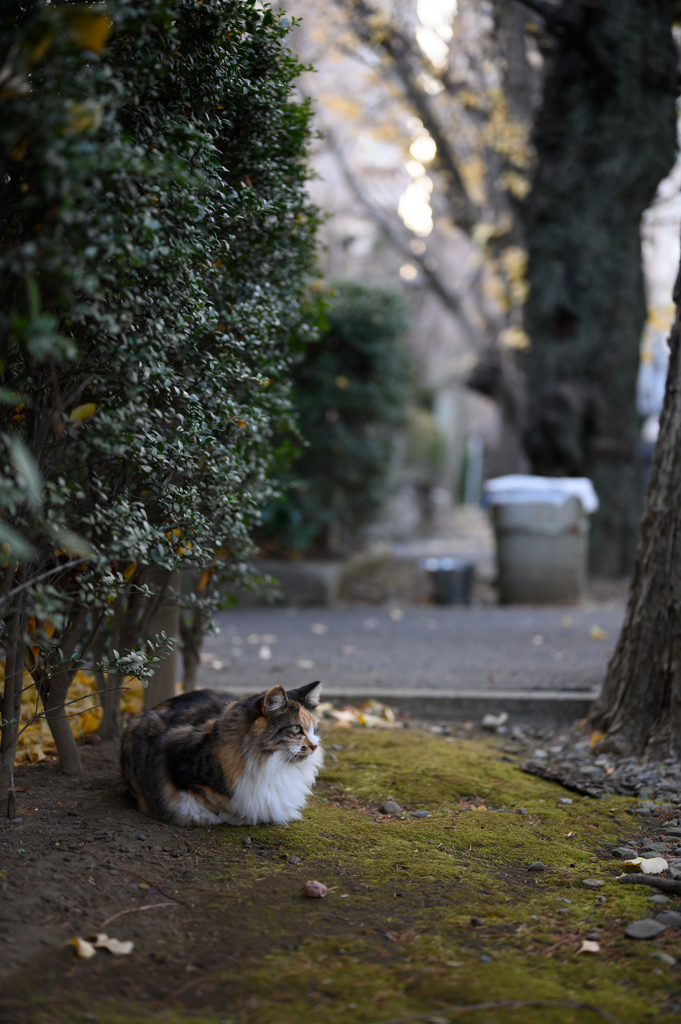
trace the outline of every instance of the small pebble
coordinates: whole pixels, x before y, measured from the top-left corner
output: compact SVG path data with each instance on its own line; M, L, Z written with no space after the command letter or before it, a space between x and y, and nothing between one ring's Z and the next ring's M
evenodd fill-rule
M612 850L612 856L617 859L624 860L629 860L634 858L637 856L637 852L633 849L628 847L617 847Z
M251 845L253 840L249 837L247 837L243 839L243 845Z
M136 838L141 841L143 841L147 839L147 836L143 834L138 834Z
M676 929L681 928L681 914L673 910L665 909L656 916L656 920L660 923L668 927L672 927Z
M330 744L330 749L337 752L342 752L345 748L338 744Z
M648 902L649 902L655 905L665 905L670 902L670 898L660 893L661 894L654 894L650 896Z
M599 931L591 931L586 937L587 940L594 941L600 941L602 937Z
M9 944L13 944L16 943L16 939L14 937L10 936L4 936L4 941Z
M483 921L477 917L471 917L470 922L473 927L478 927L483 926Z
M392 800L388 800L378 807L379 812L385 814L400 814L403 808L396 802Z
M288 858L288 864L296 865L302 862L302 858L292 853Z
M410 812L411 816L415 818L419 818L420 819L430 817L430 812L423 810L415 811Z
M625 931L625 935L630 938L637 939L648 939L656 937L666 930L666 926L651 918L631 922L627 927Z
M540 861L536 861L529 865L527 869L530 872L541 872L545 870L545 865Z
M676 965L677 961L675 957L669 954L662 951L656 950L651 952L651 956L661 961L666 965L671 967Z
M559 804L566 805L572 805L573 801L571 798L560 798L559 800Z
M486 964L491 963L493 962L493 958L491 955L487 954L483 954L480 958L480 962Z
M520 807L516 808L515 813L521 815L527 815L527 810L523 807Z
M311 898L322 898L326 896L328 892L328 889L326 885L316 880L307 880L304 886L304 891L305 895Z
M604 881L600 879L584 878L582 881L582 885L590 889L595 889L599 888L604 885Z

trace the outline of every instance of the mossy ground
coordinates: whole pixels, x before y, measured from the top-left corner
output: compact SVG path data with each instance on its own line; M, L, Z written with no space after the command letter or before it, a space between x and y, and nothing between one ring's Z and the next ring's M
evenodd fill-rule
M303 821L284 828L194 830L192 839L212 856L196 906L175 911L166 935L127 960L74 961L66 951L26 973L15 990L17 1019L38 1024L96 1019L102 1024L149 1024L163 1021L190 1024L292 1024L299 1021L371 1024L416 1012L441 1017L449 1006L515 998L585 1002L609 1011L620 1024L678 1020L681 991L679 974L651 955L658 950L681 956L681 945L671 928L656 942L634 942L623 937L628 921L650 915L649 888L619 886L608 847L645 827L625 813L628 799L593 800L569 794L557 785L522 773L516 764L502 758L496 740L447 740L419 730L388 732L335 729L328 741L344 747L328 763ZM599 1020L586 1009L521 1007L470 1013L460 1019L490 1024L500 1021L551 1024ZM409 810L428 809L430 818L385 818L375 815L375 805L391 796ZM311 900L301 894L307 878L322 880L331 888L327 899ZM601 954L577 953L581 942L595 927L602 934ZM596 891L583 887L582 878L601 878L606 883ZM547 867L542 874L529 873L526 866L540 859ZM558 803L565 795L574 796L571 807Z

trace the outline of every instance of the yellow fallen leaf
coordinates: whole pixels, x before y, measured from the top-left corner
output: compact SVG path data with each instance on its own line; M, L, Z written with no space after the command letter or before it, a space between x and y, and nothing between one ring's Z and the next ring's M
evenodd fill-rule
M204 590L208 583L210 579L212 574L212 570L205 570L202 575L198 584L197 589L200 592Z
M95 956L96 950L94 946L89 942L79 937L75 937L67 944L71 944L74 948L77 956L85 959L89 959Z
M596 730L591 733L589 740L590 746L592 749L604 738L605 734L597 730Z
M592 639L599 640L604 640L608 635L606 631L601 627L595 624L590 627L589 634Z
M69 420L74 423L78 422L82 422L93 416L96 411L97 407L94 403L85 403L74 408L69 415Z
M127 582L134 574L136 572L138 563L134 561L123 573L124 580Z
M586 952L591 953L599 953L601 950L600 942L592 940L584 939L581 943L578 953Z

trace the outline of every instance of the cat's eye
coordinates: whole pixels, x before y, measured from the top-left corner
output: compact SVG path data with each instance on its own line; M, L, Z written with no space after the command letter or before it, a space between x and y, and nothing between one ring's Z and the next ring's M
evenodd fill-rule
M302 726L298 725L294 725L293 727L292 725L292 730L295 734L299 734L303 732Z

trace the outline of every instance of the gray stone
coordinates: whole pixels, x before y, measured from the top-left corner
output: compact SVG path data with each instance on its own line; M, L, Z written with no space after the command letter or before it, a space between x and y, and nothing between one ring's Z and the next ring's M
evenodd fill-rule
M681 914L673 910L665 910L656 915L656 920L660 923L668 927L677 928L675 929L681 928Z
M667 904L670 902L670 898L661 893L656 893L649 897L648 902L655 905L662 906Z
M476 917L471 917L470 922L471 926L475 927L479 927L483 926L483 921L480 919Z
M637 852L633 849L628 847L617 847L612 850L612 856L617 859L624 860L629 860L634 858L637 856Z
M302 858L294 854L290 854L288 858L288 863L293 864L291 865L296 865L302 862Z
M666 835L677 838L681 838L681 827L668 827L664 830Z
M625 935L630 938L637 939L650 939L656 937L666 930L666 926L651 918L644 919L631 922L627 927L625 931Z
M518 807L520 808L516 808L515 813L521 815L527 815L527 810L523 807Z
M671 967L676 965L677 961L675 957L669 954L662 951L656 950L651 952L651 956L661 961L666 965Z
M400 814L403 808L396 802L392 800L389 800L380 805L378 809L380 813L389 814Z
M138 834L136 838L141 841L143 841L147 839L147 836L143 834Z
M420 819L430 817L430 812L423 810L415 811L410 812L411 816L415 818L419 818Z
M601 887L604 885L604 881L600 879L588 878L583 878L582 881L582 885L590 889L596 889Z
M565 798L565 797L559 799L559 804L566 805L572 805L574 801L570 798Z
M546 866L540 861L536 861L529 865L527 869L530 872L540 872L544 871Z
M491 955L487 954L483 954L480 958L480 962L486 964L491 963L493 962L493 958Z

